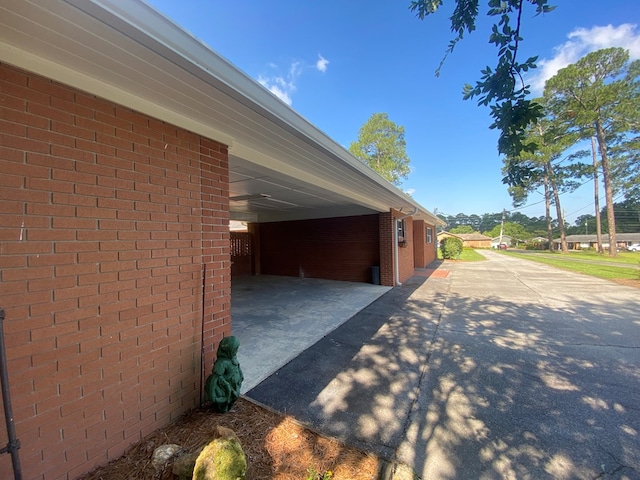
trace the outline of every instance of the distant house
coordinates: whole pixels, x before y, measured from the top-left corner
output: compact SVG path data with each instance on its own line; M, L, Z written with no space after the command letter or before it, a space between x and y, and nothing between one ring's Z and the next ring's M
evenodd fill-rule
M531 242L535 244L545 244L549 242L548 238L547 238L539 236L531 239Z
M487 248L487 249L491 247L491 238L487 236L478 233L462 234L454 234L450 232L443 231L437 234L438 244L443 239L449 237L459 238L463 243L463 247L474 248Z
M509 247L513 246L517 240L512 237L508 235L502 235L502 237L495 237L491 239L491 248L498 248L499 244L501 243Z
M567 246L569 250L577 250L591 248L596 248L597 244L597 237L594 233L590 235L570 235L566 236ZM616 243L618 248L625 248L633 243L640 242L640 232L638 233L616 233ZM602 248L609 248L609 239L608 234L602 234ZM557 249L561 243L559 238L554 240L554 243Z

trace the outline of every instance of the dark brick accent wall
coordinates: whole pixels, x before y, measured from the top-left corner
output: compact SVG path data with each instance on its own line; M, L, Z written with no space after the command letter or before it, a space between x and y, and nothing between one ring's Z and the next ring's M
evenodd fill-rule
M261 262L260 268L261 274L331 279L340 281L371 282L371 267L380 265L379 215L346 217L311 220L265 223L259 225L260 253Z

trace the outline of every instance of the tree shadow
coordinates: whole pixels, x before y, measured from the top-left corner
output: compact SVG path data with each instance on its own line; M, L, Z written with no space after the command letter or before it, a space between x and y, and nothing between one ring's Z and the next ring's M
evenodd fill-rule
M250 397L353 445L410 465L423 478L435 479L550 478L640 478L640 348L639 302L615 298L607 302L585 300L575 304L559 300L546 306L535 299L515 302L498 295L468 297L449 291L450 280L415 278L400 287L396 287L246 394Z

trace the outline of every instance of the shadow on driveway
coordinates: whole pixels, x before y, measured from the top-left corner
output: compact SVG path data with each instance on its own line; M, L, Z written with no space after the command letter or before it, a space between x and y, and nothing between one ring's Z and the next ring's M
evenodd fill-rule
M621 298L606 301L585 299L575 304L565 300L542 302L534 296L509 300L508 295L492 294L471 295L451 290L452 279L416 278L393 289L248 392L247 396L298 419L323 432L387 458L408 464L424 479L570 478L589 479L601 478L640 479L640 301ZM464 285L463 269L455 273Z

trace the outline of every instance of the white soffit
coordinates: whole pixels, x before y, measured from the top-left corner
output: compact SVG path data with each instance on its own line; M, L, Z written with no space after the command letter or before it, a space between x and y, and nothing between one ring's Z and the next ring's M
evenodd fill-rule
M298 181L324 190L341 205L361 208L346 208L345 212L366 210L370 212L417 207L429 217L433 217L426 210L360 162L265 89L203 44L143 2L136 0L18 0L0 3L0 60L34 72L115 102L229 145L231 157L243 164L269 167L275 182Z

